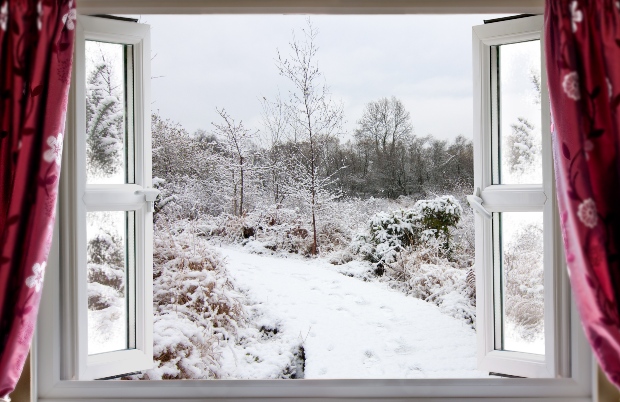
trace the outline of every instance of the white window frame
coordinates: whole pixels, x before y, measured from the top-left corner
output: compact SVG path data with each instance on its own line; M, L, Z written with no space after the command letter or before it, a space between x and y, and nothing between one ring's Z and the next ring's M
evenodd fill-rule
M74 67L67 124L69 129L65 141L62 182L59 194L59 209L58 224L60 237L64 239L59 256L66 270L61 283L61 307L65 318L61 329L63 336L62 350L67 351L67 358L62 363L63 377L78 380L90 380L117 375L151 368L153 364L152 292L152 213L148 211L143 189L151 187L151 150L149 85L143 85L144 77L150 77L150 32L148 26L127 22L79 15L76 27ZM134 109L130 123L134 154L132 158L135 184L87 184L86 167L86 97L85 44L87 40L132 45L132 69L127 72L132 78L132 105ZM135 219L135 272L128 272L135 286L126 290L126 295L135 297L135 317L129 323L135 335L135 343L131 349L88 355L88 328L86 324L88 315L87 270L86 215L94 211L133 211Z
M62 328L76 314L71 308L61 309L61 297L63 290L75 280L75 260L61 262L60 258L67 241L60 229L72 224L72 220L63 216L62 211L57 223L49 259L36 334L32 352L33 378L32 396L38 401L98 401L103 397L107 400L166 400L191 401L215 399L221 400L258 399L256 398L291 400L302 398L338 400L379 400L387 398L440 402L454 402L469 398L487 401L513 400L579 402L591 401L596 391L592 355L581 329L574 304L570 309L570 341L562 352L570 357L570 377L527 379L494 378L490 379L367 380L195 381L68 381L73 368L63 364L67 351L73 349L72 340L63 335ZM373 2L354 0L346 5L334 0L303 0L293 3L288 0L258 1L251 5L241 0L214 2L203 0L189 0L180 4L171 0L126 0L122 1L96 0L80 0L79 12L83 14L216 13L346 13L351 14L480 13L542 13L541 3L536 0L495 0L482 3L472 1L469 6L464 0L438 0L431 3L421 0ZM76 151L68 143L63 158L63 173L60 206L64 197L72 198L70 183L76 178L71 164ZM76 125L69 114L66 138L77 135ZM75 84L69 109L75 109ZM59 241L62 234L62 249Z
M549 96L547 92L543 32L543 15L481 25L473 28L474 86L475 90L474 107L474 149L474 187L481 190L479 195L482 199L484 208L489 212L543 212L544 284L544 309L545 355L537 355L503 350L495 344L500 331L495 320L494 296L500 292L494 279L493 232L492 221L482 213L476 215L476 268L477 286L477 328L479 369L487 371L517 376L537 378L570 377L568 354L570 339L570 292L562 248L555 193L551 144ZM493 184L492 175L493 170L492 143L498 148L498 132L497 107L494 102L497 72L495 46L523 42L533 40L541 40L541 121L533 122L542 129L542 183L537 185Z

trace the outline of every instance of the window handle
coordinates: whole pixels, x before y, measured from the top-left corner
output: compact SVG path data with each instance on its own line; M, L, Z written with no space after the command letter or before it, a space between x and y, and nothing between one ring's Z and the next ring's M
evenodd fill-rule
M153 212L154 210L154 203L157 197L160 193L160 191L156 189L150 188L146 188L146 189L134 191L136 195L143 195L145 196L145 200L147 203L147 212Z
M480 197L481 191L479 187L475 189L475 190L473 195L466 196L470 205L473 209L484 217L488 219L492 219L492 214L487 210L486 210L482 204L483 202L482 198Z

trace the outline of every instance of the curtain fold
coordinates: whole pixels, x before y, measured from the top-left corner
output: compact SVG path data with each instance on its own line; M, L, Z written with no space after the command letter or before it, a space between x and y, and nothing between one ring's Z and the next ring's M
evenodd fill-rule
M76 10L72 0L0 0L0 398L5 397L13 390L21 374L33 335L46 265L52 238L67 104L72 62Z
M552 132L557 194L570 281L586 335L603 370L616 386L620 385L620 194L620 2L615 0L547 0L545 12L545 34L547 73L552 115Z

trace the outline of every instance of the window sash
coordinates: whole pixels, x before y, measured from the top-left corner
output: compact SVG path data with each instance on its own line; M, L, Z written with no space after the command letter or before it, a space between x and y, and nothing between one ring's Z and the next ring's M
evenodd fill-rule
M72 113L68 115L67 156L63 171L64 190L60 195L60 216L62 245L61 260L67 267L67 274L63 279L62 305L64 315L70 318L63 321L62 331L63 341L63 378L90 380L134 372L152 367L152 216L147 210L144 196L140 191L151 186L151 158L149 96L148 85L143 85L143 81L150 78L149 64L150 60L149 27L134 23L79 16L76 32L74 71L71 94ZM132 159L135 184L122 184L108 185L86 184L86 124L85 113L86 107L85 44L86 40L132 45L134 65L129 72L132 76L133 102L135 110L128 114L133 120L133 126L127 133L134 136L132 141L135 155ZM126 296L130 302L129 323L127 335L132 335L129 345L135 348L92 355L88 355L88 320L86 214L93 211L135 211L135 245L136 257L135 272L126 272L127 277L135 286L126 289Z
M543 16L535 16L474 27L473 38L475 97L474 139L475 187L480 188L484 207L490 212L532 212L539 211L543 212L544 272L544 306L545 356L496 349L502 346L497 344L500 337L496 323L497 286L494 257L493 221L477 216L476 221L476 258L478 357L480 369L509 375L538 378L570 376L570 369L566 352L570 339L569 301L562 296L568 286L561 251L561 242L554 191L548 97L546 91L546 80L542 34ZM497 159L497 126L496 89L497 65L494 61L492 46L528 41L541 39L542 62L541 69L541 123L543 160L543 183L538 185L493 184L494 167L493 161Z

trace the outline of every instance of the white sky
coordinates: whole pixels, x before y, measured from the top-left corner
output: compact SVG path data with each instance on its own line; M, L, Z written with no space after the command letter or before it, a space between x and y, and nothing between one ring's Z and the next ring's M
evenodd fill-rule
M347 122L344 128L350 133L354 130L367 102L394 95L402 101L411 114L415 135L431 134L443 139L451 139L460 134L472 138L472 88L471 27L482 24L483 20L498 17L489 15L431 16L311 16L311 21L318 30L319 64L335 101L342 100ZM246 127L260 129L260 98L272 98L279 91L287 95L287 81L278 75L275 63L278 48L285 55L294 30L301 39L300 28L305 27L307 17L299 15L236 15L163 16L149 15L140 17L140 21L152 26L152 109L159 111L162 116L180 123L191 133L200 128L212 131L211 121L217 121L215 107L223 107L237 120L243 120Z

